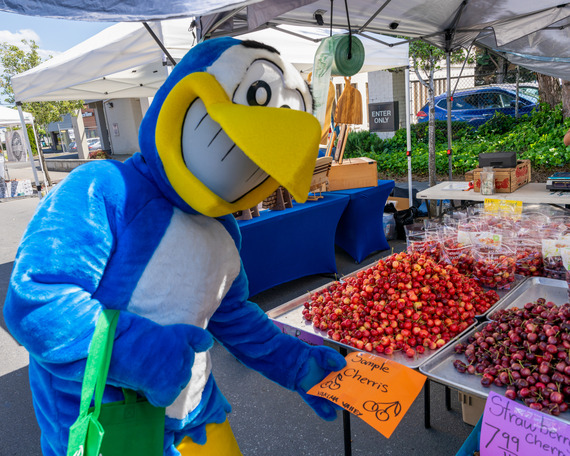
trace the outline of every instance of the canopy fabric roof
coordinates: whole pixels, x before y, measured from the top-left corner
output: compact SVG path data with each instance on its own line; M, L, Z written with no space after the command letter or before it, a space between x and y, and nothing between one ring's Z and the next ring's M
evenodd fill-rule
M47 61L32 69L13 77L12 85L17 101L58 101L62 100L152 97L165 79L168 72L167 67L163 65L164 56L162 51L141 23L120 23L107 28L65 52ZM190 19L169 21L169 27L164 29L161 22L148 23L152 30L168 48L174 58L182 58L194 39L189 31Z
M0 127L21 126L18 110L10 108L4 106L0 106ZM23 111L24 119L27 124L32 124L34 120L32 114L28 112Z
M1 0L0 5L0 11L12 12L24 15L46 17L59 19L107 22L118 22L160 20L188 17L250 5L258 2L261 0L165 0L158 2L154 0L129 0L125 1L107 0L90 1L76 0L59 0L46 2L45 0Z
M110 27L58 56L12 78L12 84L17 101L50 101L76 99L90 100L97 99L152 97L167 77L168 69L163 65L164 55L162 51L143 25L139 23L121 23ZM260 30L240 37L264 42L277 48L285 59L295 64L300 71L311 71L315 52L321 39L328 37L328 31L311 28L283 27L287 32L270 29ZM361 37L366 51L365 65L361 71L371 71L408 65L408 46L391 47L378 41L389 43L399 39L369 34L369 37ZM190 26L191 19L166 20L148 24L175 60L180 60L196 41Z
M370 31L376 33L397 35L426 41L445 50L452 50L478 43L501 53L512 62L543 73L567 79L570 72L570 47L562 44L568 40L568 30L562 27L570 21L570 4L557 0L385 0L378 2L371 2L367 0L350 0L349 5L349 17L351 29L356 32ZM332 3L328 0L319 0L279 15L251 16L246 8L238 12L213 14L199 18L200 33L213 36L233 30L242 32L266 24L290 24L317 27L315 12L321 13L324 23L321 27L326 29L331 21L331 5L333 5L333 27L347 28L349 23L343 2ZM257 7L274 3L279 0L263 0ZM264 11L271 12L269 6ZM221 25L224 18L228 19Z
M367 33L388 34L424 40L447 50L453 50L477 43L501 53L512 62L543 73L567 79L570 72L570 47L564 45L568 37L568 30L565 26L570 19L570 3L554 0L383 0L376 2L365 0L350 0L348 20L343 2L327 0L205 0L201 1L173 0L166 2L155 2L148 0L131 0L127 2L104 1L88 5L77 0L53 0L47 5L41 0L0 1L0 10L32 15L85 20L152 20L205 14L198 19L198 32L204 35L229 34L245 34L261 26L292 25L304 27L317 27L316 13L321 14L324 24L319 29L328 31L331 20L331 7L333 29L350 29L357 34ZM81 68L69 68L70 73L63 75L66 82L63 86L56 81L45 81L38 71L36 82L17 87L18 76L14 81L18 100L52 100L55 93L60 99L114 97L147 96L159 86L165 75L167 68L160 68L162 54L154 43L143 38L145 31L139 27L137 37L130 35L132 50L120 51L126 54L105 54L113 58L92 54L87 62L84 50L78 49L74 61L83 64ZM102 67L114 85L96 78ZM138 88L132 84L133 69L141 81ZM158 30L157 35L167 42L167 33ZM55 60L41 69L47 70L48 65L59 65L60 60ZM137 59L140 52L149 59ZM152 29L160 29L156 22ZM185 43L191 42L186 34ZM99 58L92 64L95 55ZM132 63L125 64L129 57Z

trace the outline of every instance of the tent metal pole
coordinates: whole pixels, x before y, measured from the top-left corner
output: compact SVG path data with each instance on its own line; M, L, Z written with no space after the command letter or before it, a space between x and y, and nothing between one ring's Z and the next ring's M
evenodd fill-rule
M38 153L39 162L40 164L40 168L42 172L44 181L44 184L46 188L51 185L50 179L48 179L47 175L49 174L47 173L44 165L45 165L45 161L43 156L43 152L39 144L38 139L38 138L35 127L35 121L34 123L33 121L32 126L34 137L34 139Z
M408 188L409 206L411 207L413 204L413 198L412 191L413 187L412 182L412 175L411 152L411 136L410 113L410 72L409 66L405 68L405 104L406 126L407 148L407 152L406 152L408 163Z
M21 105L21 101L16 103L18 110L23 134L22 134L26 147L26 152L28 156L31 166L35 182L38 198L42 199L41 186L39 183L37 172L35 165L35 161L32 152L27 133L27 129Z
M145 27L148 32L158 45L170 61L174 67L175 65L176 67L176 62L164 45L158 37L147 23L148 22L143 22L144 27Z
M520 99L519 94L520 71L520 67L521 66L517 65L516 76L516 87L515 108L515 118L519 119L519 103Z
M452 96L451 87L451 78L450 57L450 53L448 50L446 53L447 79L447 129L448 147L447 152L448 158L448 162L449 180L452 181L452 134L451 111Z

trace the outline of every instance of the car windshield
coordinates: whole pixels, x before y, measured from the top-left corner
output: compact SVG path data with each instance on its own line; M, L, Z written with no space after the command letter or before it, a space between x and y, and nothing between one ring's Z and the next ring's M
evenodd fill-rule
M533 98L537 100L538 100L539 96L538 92L538 88L532 87L520 87L519 90L522 94Z

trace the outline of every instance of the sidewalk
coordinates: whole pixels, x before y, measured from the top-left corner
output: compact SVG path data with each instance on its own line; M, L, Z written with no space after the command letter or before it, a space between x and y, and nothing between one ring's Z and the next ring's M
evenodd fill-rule
M6 177L7 180L30 180L35 190L36 185L34 175L30 162L6 162L8 174ZM43 152L45 160L49 167L49 161L60 160L70 160L77 161L78 157L77 153L65 152L53 152L48 150ZM70 171L62 171L46 170L53 185L55 185L67 177ZM40 166L39 160L36 157L35 164L37 177L41 186L44 187L44 174ZM116 160L125 161L132 155L118 155L111 157ZM1 200L8 201L9 197Z

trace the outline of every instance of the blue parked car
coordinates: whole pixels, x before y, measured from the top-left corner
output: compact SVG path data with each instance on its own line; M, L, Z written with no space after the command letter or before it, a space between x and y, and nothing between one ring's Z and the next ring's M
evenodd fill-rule
M516 92L512 90L500 87L485 87L472 89L455 93L452 100L451 113L451 120L468 122L472 126L477 127L483 124L492 118L497 111L509 116L515 116L515 110ZM525 95L519 92L519 115L530 114L534 108L538 107L538 100L531 96ZM446 93L435 97L435 116L436 120L447 120L447 108ZM418 122L427 122L429 119L429 105L426 104L416 115Z

